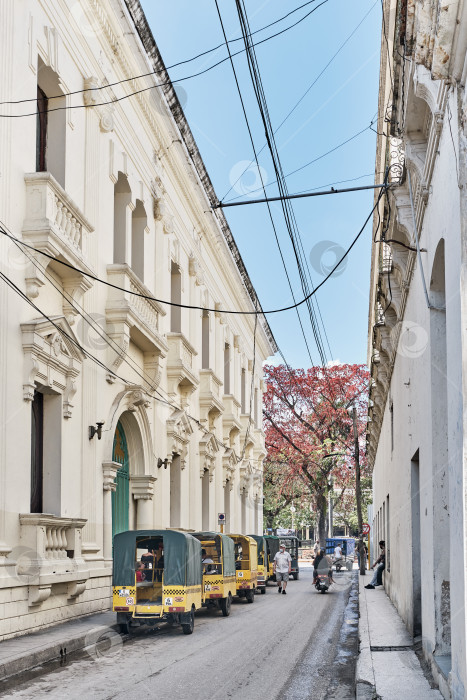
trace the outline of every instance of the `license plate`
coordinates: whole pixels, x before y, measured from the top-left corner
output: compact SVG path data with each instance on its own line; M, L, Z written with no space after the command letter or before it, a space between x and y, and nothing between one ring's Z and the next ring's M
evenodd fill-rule
M118 595L121 597L124 597L129 596L130 592L128 589L121 589L118 591Z

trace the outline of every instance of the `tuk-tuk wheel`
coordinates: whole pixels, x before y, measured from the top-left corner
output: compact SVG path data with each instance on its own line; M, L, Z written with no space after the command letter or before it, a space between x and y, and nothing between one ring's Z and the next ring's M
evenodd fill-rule
M186 624L182 624L182 629L184 634L187 635L192 634L194 629L194 612L192 609L190 616L190 622Z
M127 636L130 632L130 626L129 622L124 622L126 623L119 623L119 630L121 634L126 634Z
M260 589L261 594L265 594L266 592L266 587L265 586Z
M254 594L254 590L248 590L244 592L247 600L247 603L253 603L255 599Z
M294 579L294 580L298 580L299 578L299 572L297 572L296 574L295 572Z
M220 604L222 615L226 617L230 615L231 609L231 605L232 601L231 594L229 593L227 598L225 598L221 599Z

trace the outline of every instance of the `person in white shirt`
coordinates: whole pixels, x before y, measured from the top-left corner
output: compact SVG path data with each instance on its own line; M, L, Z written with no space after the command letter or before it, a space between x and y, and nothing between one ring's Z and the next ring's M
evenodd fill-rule
M278 592L286 595L286 590L287 584L291 570L291 558L289 553L285 549L285 544L281 543L279 551L275 555L273 563L273 572L275 573L278 586Z
M337 544L337 545L334 550L334 560L336 561L342 558L342 550L340 544Z

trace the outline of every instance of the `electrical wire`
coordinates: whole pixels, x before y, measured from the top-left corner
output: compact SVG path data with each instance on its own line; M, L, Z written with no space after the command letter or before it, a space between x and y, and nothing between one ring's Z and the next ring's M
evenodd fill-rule
M147 91L189 80L202 75L229 60L229 56L224 58L203 70L193 74L173 81L169 78L167 81L140 89L119 97L115 97L110 100L93 104L92 107L104 106L116 103ZM20 118L58 111L79 109L86 108L85 104L71 105L49 108L45 110L38 110L24 114L0 114L0 118ZM256 47L281 35L299 24L323 5L330 0L323 0L320 4L314 8L298 21L286 28L256 43ZM100 87L90 88L90 90L104 90L107 88L117 86L129 81L133 81L139 78L124 79L108 85L104 85ZM87 90L80 89L80 90L63 94L47 98L50 100L87 92ZM6 102L0 104L19 104L33 101L37 101L37 97L18 101ZM145 77L154 75L156 71L153 71L138 77ZM162 72L167 74L167 69L164 67L157 72ZM234 56L244 52L243 49L233 54Z
M313 80L306 90L274 131L274 135L276 135L283 125L293 113L306 96L326 71L346 45L354 35L374 8L377 4L379 0L375 0L375 2L354 29L347 37L321 71ZM249 164L221 199L223 201L249 168L255 162L251 160ZM258 152L258 157L267 146L267 141Z
M283 176L286 179L315 163L339 149L359 136L370 129L373 130L371 126L375 123L376 119L373 119L368 126L360 130L348 138L332 148L303 165L294 170L289 172ZM241 194L226 201L226 203L234 201L245 195ZM249 195L251 195L263 188L259 187L249 191ZM277 183L277 179L266 184L265 187L269 187Z
M266 136L268 146L276 176L279 192L282 197L287 197L288 193L279 154L274 135L256 53L251 41L249 24L245 4L239 0L235 1L246 49L246 56L251 79ZM281 207L296 261L302 288L305 295L309 292L308 282L303 263L304 250L291 201L286 199L281 199ZM308 299L307 304L311 325L317 349L323 366L327 363L326 353L320 329L313 304L314 300Z
M265 193L264 183L261 171L259 168L259 164L255 146L245 107L234 64L232 55L227 42L227 38L222 18L217 0L215 0L216 7L228 53L242 109L250 140L253 150L263 188L264 195ZM310 350L308 344L299 312L295 301L295 297L286 264L284 259L271 209L268 202L267 207L275 238L288 283L294 303L293 307L297 309L297 315L304 340L310 360L311 364L313 364Z
M202 52L192 57L155 71L150 72L104 85L106 87L111 87L142 78L151 76L194 61L225 46L223 42L217 46ZM316 2L316 0L308 0L308 1L274 21L254 31L253 35L257 34L274 25L280 22L309 4ZM98 86L93 88L82 89L48 97L48 99L56 99L65 96L70 96L100 89ZM37 97L12 101L0 101L0 105L9 104L17 104L37 101ZM241 41L242 37L230 39L229 43ZM301 21L309 15L306 15Z
M40 316L48 321L60 334L64 338L74 345L84 355L93 362L127 386L133 386L135 383L127 379L116 373L91 353L72 336L68 333L50 317L46 314L30 299L26 295L7 275L0 271L0 277L5 283L37 312ZM181 408L174 403L159 396L146 392L150 398L175 410L181 410ZM191 421L195 423L202 432L208 436L213 434L203 426L198 419L190 414L185 410L184 412ZM216 437L217 442L226 450L231 448ZM240 461L237 455L237 461ZM154 390L154 386L150 387Z
M383 189L379 193L378 200L367 217L364 223L350 245L339 260L328 274L310 294L295 304L275 309L267 310L242 311L213 308L194 305L188 305L160 299L127 289L118 286L57 258L28 244L12 235L0 225L0 233L14 241L18 242L22 246L28 248L36 253L44 256L57 263L77 272L86 277L107 286L134 296L166 305L180 308L191 309L216 313L222 313L234 315L266 315L284 312L294 309L306 303L307 298L311 297L325 284L346 258L362 234L378 203L382 195Z
M154 385L153 380L145 370L142 374L138 365L119 344L100 327L77 301L57 284L52 276L48 274L47 269L34 258L21 248L19 241L13 239L14 244L27 258L33 266L40 270L48 281L59 293L63 298L94 331L100 337L112 348L125 364L141 378L158 396L153 398L175 410L181 410L180 406L176 405L169 397L165 398L158 387ZM250 402L249 421L245 439L245 445L239 461L243 460L252 420L252 405L256 363L256 339L258 315L256 314L254 323L253 346L252 372L250 390ZM100 363L101 367L114 377L128 384L129 380L122 378L104 363ZM207 434L212 434L209 430L205 429L196 418L192 416L185 410L188 417L192 420ZM289 366L281 349L277 348L286 366ZM225 449L229 449L229 447L216 438ZM79 343L79 347L84 354L85 348ZM97 359L89 354L90 359Z

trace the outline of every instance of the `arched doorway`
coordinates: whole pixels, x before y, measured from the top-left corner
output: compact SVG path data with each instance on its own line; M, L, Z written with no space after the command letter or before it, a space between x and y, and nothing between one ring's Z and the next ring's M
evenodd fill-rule
M130 477L128 448L124 430L120 420L117 424L114 437L112 460L122 465L118 470L116 478L116 489L112 494L112 538L116 534L129 529L129 483Z

